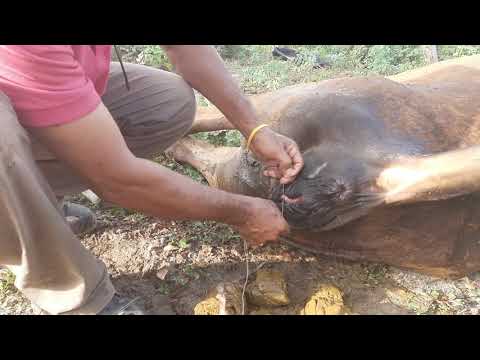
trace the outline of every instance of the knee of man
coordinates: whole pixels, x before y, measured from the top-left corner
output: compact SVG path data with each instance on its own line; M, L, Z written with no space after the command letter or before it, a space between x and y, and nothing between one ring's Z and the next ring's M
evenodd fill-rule
M194 92L191 86L184 80L179 76L174 85L175 87L175 92L176 102L177 100L179 105L178 112L178 117L177 121L181 122L184 126L186 128L190 129L193 123L195 115L196 109L196 100Z

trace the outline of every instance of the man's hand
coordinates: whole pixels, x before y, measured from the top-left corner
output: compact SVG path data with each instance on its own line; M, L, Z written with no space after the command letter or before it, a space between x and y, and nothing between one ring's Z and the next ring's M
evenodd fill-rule
M249 209L246 218L241 220L242 222L237 224L233 224L243 238L253 247L261 245L267 242L277 242L280 235L288 233L289 228L287 223L278 209L273 202L259 198L251 198Z
M266 169L263 175L279 179L281 184L286 184L292 182L302 169L304 165L303 159L297 144L291 139L275 132L267 128L262 128L256 135L251 145L251 149L257 157L264 165Z

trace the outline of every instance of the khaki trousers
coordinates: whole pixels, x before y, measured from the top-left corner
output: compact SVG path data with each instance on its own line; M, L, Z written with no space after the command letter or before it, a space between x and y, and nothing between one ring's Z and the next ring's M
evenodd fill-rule
M0 265L10 269L16 276L15 285L33 303L50 314L97 314L110 301L115 292L104 264L88 251L70 229L61 213L56 199L61 196L79 193L87 189L87 183L51 154L20 125L8 98L0 91ZM131 151L138 157L150 158L162 152L190 130L195 114L195 99L193 91L183 79L175 74L139 65L125 64L131 91L126 89L122 72L118 63L112 63L107 90L102 99L116 121Z

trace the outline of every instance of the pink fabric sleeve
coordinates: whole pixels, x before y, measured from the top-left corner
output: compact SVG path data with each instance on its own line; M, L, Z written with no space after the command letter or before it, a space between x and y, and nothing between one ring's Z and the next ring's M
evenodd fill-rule
M87 77L83 68L74 57L72 47L68 45L1 45L0 50L0 91L4 92L10 99L17 113L20 122L26 127L43 127L71 122L89 114L98 106L101 100L91 80Z

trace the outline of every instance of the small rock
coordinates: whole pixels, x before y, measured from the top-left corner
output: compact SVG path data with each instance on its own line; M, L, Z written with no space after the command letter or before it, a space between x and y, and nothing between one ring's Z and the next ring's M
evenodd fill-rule
M288 252L286 251L281 254L281 256L283 261L288 262L292 262L293 259L291 254Z
M391 289L386 289L385 292L388 300L395 305L401 307L415 311L417 313L421 313L426 312L430 308L434 301L442 299L442 294L436 291L432 291L430 296L419 296L409 291L399 288L393 288Z
M279 306L288 305L290 302L287 292L287 285L282 273L278 271L268 270L258 270L255 281L248 286L246 291L248 300L251 304L259 306Z
M207 298L196 305L194 309L194 315L238 315L242 313L242 290L240 286L232 283L221 283L209 294Z
M217 298L213 295L197 304L194 309L194 315L219 315L220 311L220 302L216 299Z
M169 232L169 229L168 228L164 228L160 230L159 233L160 234L165 234Z
M171 244L166 245L163 249L163 251L168 253L169 252L176 250L177 250L177 247Z
M300 311L300 315L336 315L347 314L351 312L345 307L343 300L343 295L341 291L336 287L331 285L322 285L306 303L304 308Z

